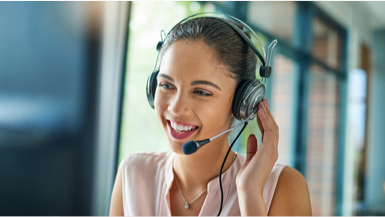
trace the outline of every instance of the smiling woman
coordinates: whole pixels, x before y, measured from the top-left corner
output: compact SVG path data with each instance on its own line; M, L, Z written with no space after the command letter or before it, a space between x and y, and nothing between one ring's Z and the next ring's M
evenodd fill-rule
M301 174L286 165L277 163L279 131L266 99L254 107L258 109L257 122L262 132L263 140L257 152L257 141L255 135L250 135L247 144L247 157L229 150L228 136L220 136L191 155L185 155L182 148L185 143L191 140L201 140L228 130L234 117L240 117L233 105L239 89L248 80L256 80L255 74L257 58L255 53L234 28L242 29L241 25L233 23L233 27L219 18L198 17L176 25L167 36L160 48L160 67L156 74L156 80L149 79L148 85L153 85L147 91L154 94L149 97L149 103L155 110L156 116L172 152L145 152L129 154L120 164L111 200L110 215L216 215L218 210L224 215L311 215L310 202L306 182ZM220 167L225 172L219 177ZM223 199L219 191L223 188ZM218 179L223 181L218 184ZM224 202L222 209L222 198ZM229 154L229 158L224 158Z

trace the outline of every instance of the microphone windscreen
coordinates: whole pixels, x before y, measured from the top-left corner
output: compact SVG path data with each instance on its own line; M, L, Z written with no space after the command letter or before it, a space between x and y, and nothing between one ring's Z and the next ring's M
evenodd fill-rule
M183 152L187 155L192 154L196 152L198 148L196 143L194 142L196 141L190 141L186 143L182 146Z

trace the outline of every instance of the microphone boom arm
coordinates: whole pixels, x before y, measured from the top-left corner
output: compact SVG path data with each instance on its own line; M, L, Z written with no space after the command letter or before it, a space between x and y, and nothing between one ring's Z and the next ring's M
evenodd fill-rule
M183 152L187 155L192 154L194 153L204 145L208 143L222 135L237 128L246 122L246 125L248 121L256 117L256 112L252 114L247 118L243 121L237 125L215 136L209 139L199 140L200 141L193 140L186 143L182 146Z
M243 121L237 125L217 135L211 138L210 137L210 141L211 141L216 138L224 134L237 128L243 124L244 123L256 117L256 113L255 113L251 115Z

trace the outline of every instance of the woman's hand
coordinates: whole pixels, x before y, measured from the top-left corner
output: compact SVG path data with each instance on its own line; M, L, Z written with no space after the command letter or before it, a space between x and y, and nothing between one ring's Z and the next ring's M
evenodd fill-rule
M262 197L263 193L263 188L278 158L278 151L279 129L272 115L271 115L267 99L264 99L258 106L259 108L257 114L257 122L262 134L262 142L259 148L255 135L250 135L247 142L247 155L245 163L241 168L237 176L236 183L238 191L240 198L241 213L243 209L242 215L249 215L260 214L262 213L249 212L255 209L261 211L262 208L266 211L265 207L260 204L261 206L257 209L258 204L252 203L250 201L260 202L264 202ZM241 200L246 203L250 203L250 206L245 207L241 207L247 204L241 204ZM266 212L261 214L266 215Z

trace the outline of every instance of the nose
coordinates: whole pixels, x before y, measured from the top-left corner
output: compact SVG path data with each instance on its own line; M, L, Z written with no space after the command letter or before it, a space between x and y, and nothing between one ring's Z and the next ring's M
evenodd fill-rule
M189 105L189 101L187 96L185 96L180 92L176 94L175 94L170 101L169 105L168 106L168 110L174 114L176 116L189 116L191 113L191 109Z

